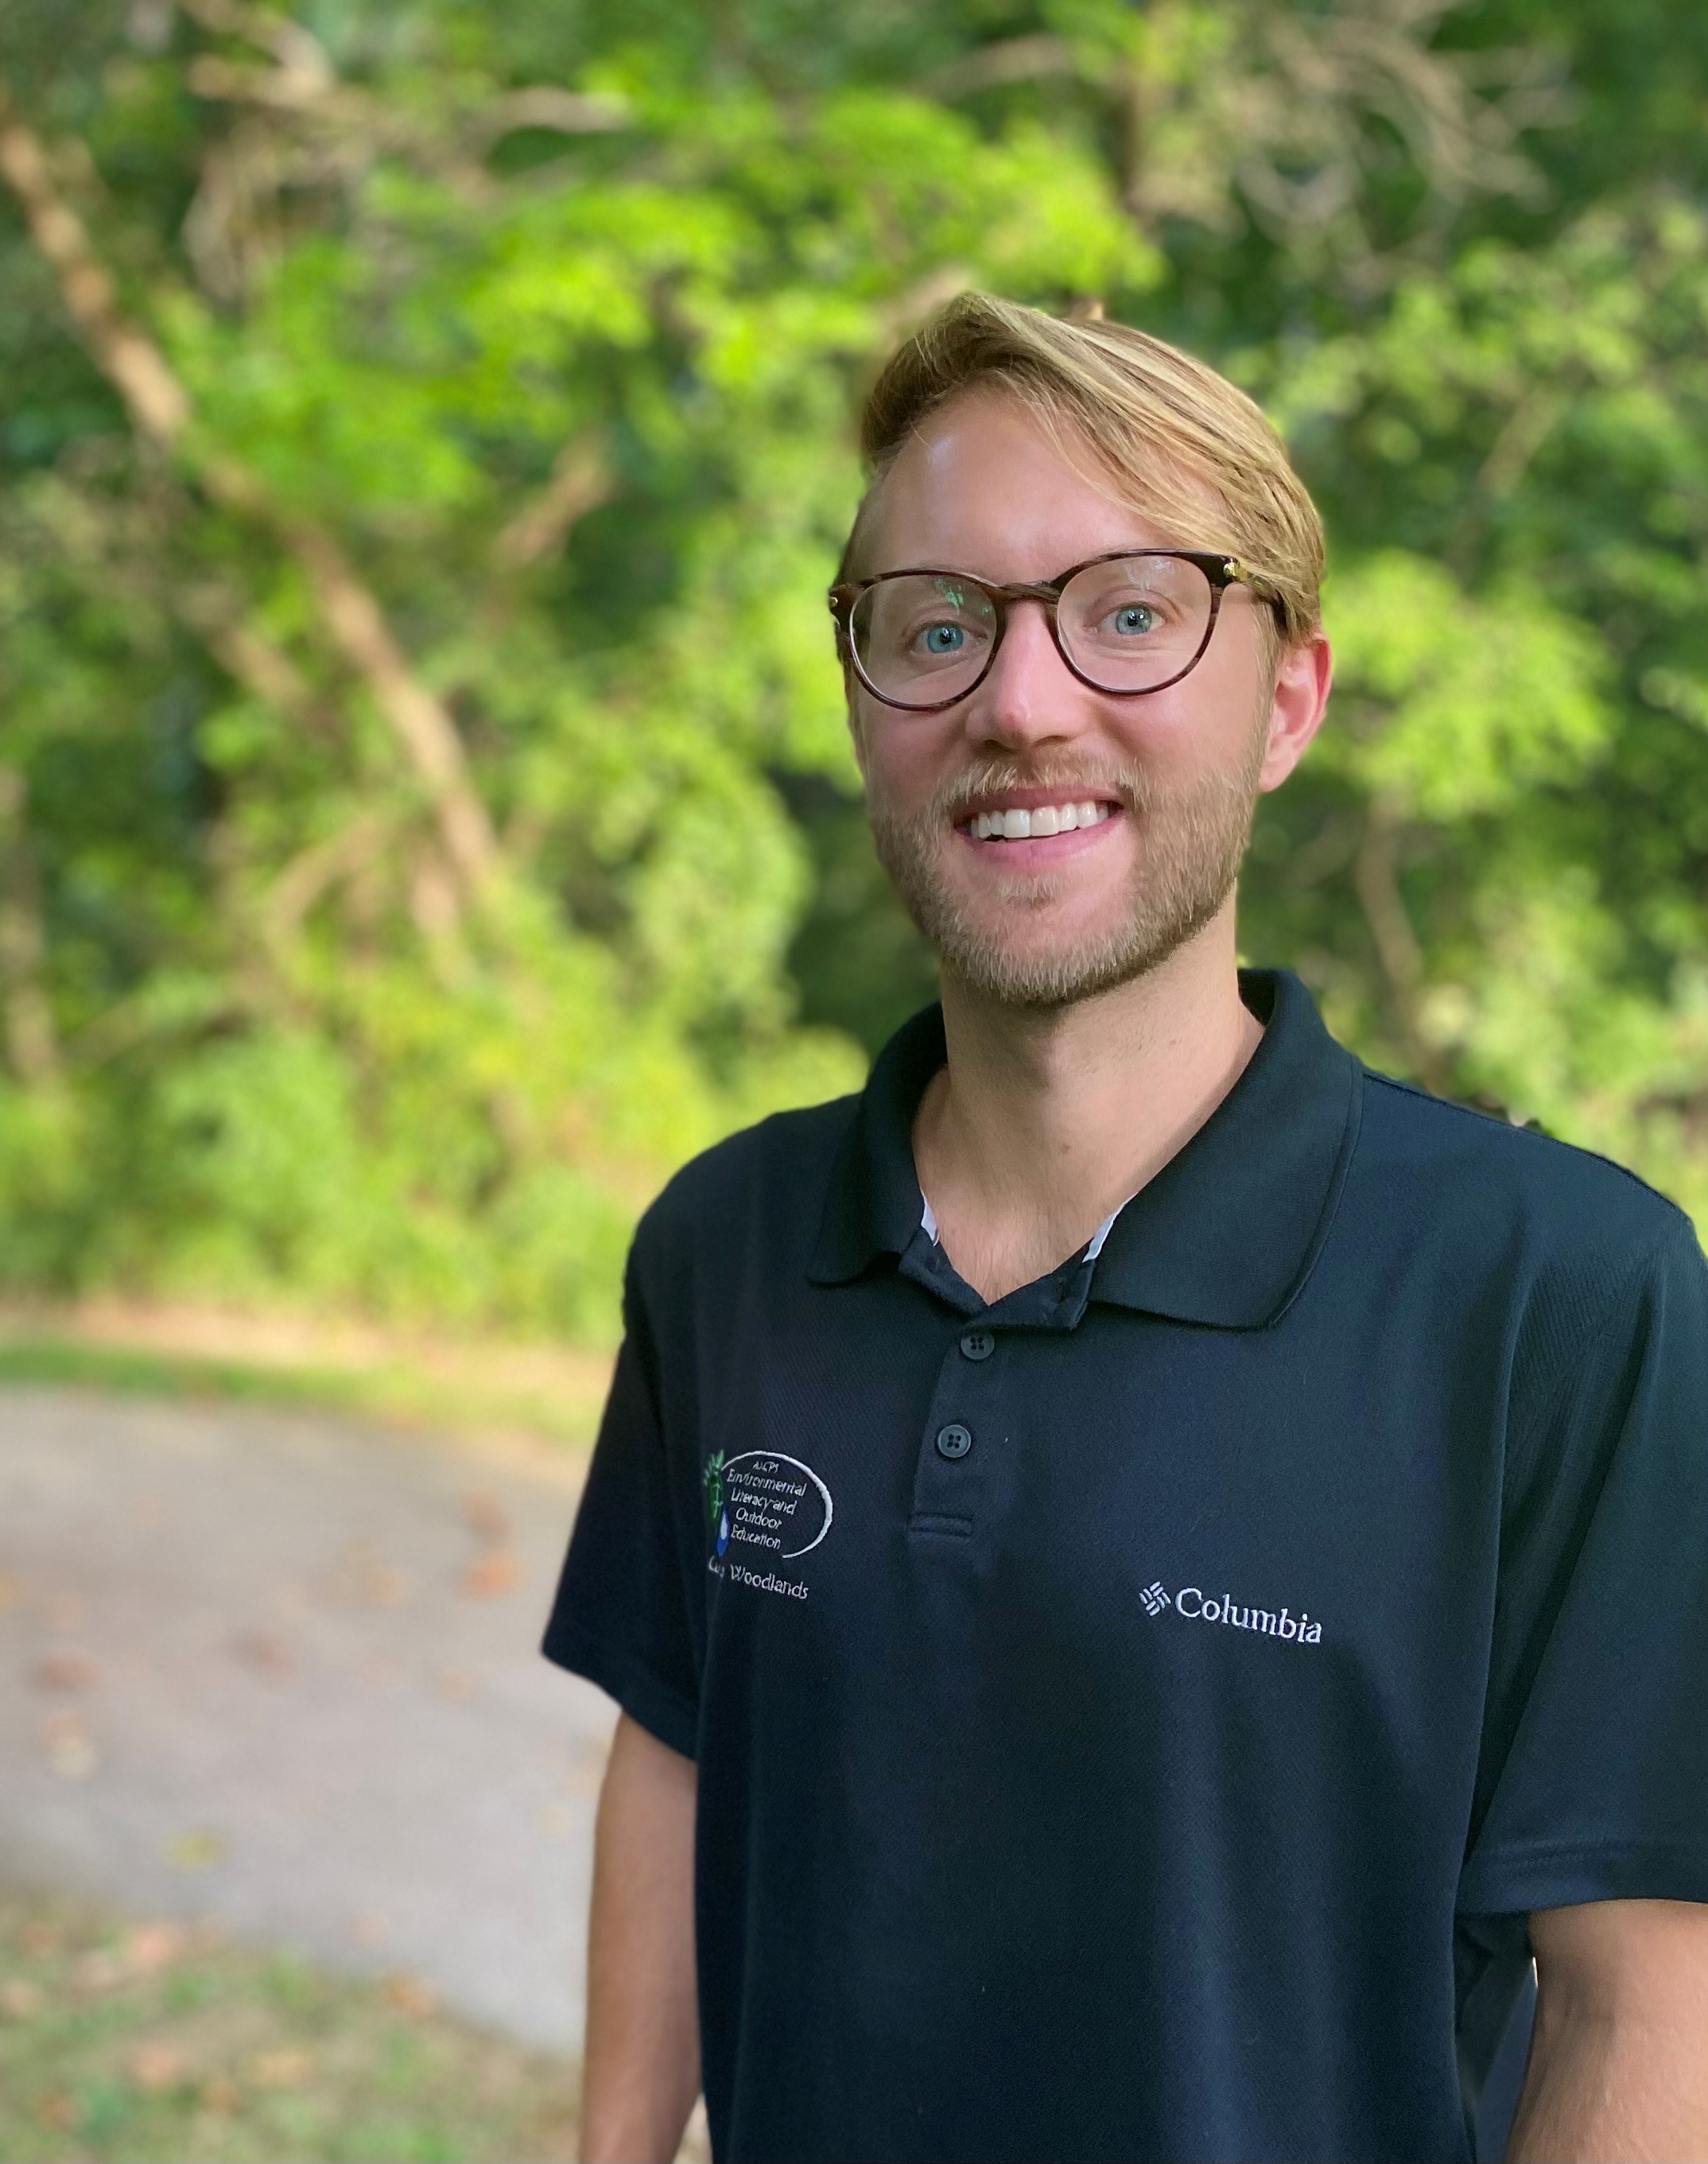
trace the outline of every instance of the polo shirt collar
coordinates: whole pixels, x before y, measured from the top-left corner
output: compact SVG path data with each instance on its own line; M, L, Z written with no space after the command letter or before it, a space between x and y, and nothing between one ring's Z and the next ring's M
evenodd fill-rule
M1306 1279L1328 1232L1355 1144L1360 1106L1360 1063L1328 1034L1308 988L1287 969L1240 969L1238 980L1244 1003L1267 1025L1250 1060L1213 1116L1118 1213L1090 1269L1089 1299L1181 1321L1230 1328L1255 1328L1277 1320ZM808 1278L824 1285L852 1281L883 1256L901 1257L919 1232L922 1203L911 1148L912 1122L927 1082L946 1058L941 1011L935 1003L904 1023L879 1053L834 1166Z

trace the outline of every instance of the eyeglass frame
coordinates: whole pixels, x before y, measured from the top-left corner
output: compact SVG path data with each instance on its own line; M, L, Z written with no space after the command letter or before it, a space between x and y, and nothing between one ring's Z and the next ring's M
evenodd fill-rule
M1223 594L1230 584L1240 583L1285 620L1284 607L1276 595L1259 591L1265 582L1236 558L1222 552L1173 549L1124 549L1103 552L1072 566L1054 578L1040 583L991 582L966 572L931 566L906 567L859 580L839 582L827 590L827 602L836 626L838 650L871 696L895 711L919 714L940 712L972 694L986 680L1003 641L1010 605L1034 599L1043 604L1054 644L1065 667L1075 679L1102 696L1138 697L1170 688L1192 672L1208 649L1218 621ZM1155 685L1126 690L1101 685L1077 666L1062 643L1056 607L1067 584L1080 572L1098 565L1136 557L1158 557L1191 562L1204 574L1211 589L1210 609L1202 638L1190 659L1173 675ZM972 681L951 697L923 706L895 700L878 690L863 670L851 634L851 615L862 596L876 586L898 578L922 577L953 579L976 588L990 598L996 620L996 632L983 666Z

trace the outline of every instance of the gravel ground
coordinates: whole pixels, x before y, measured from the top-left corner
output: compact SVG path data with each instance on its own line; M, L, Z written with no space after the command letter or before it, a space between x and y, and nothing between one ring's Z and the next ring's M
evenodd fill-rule
M0 1879L68 1888L135 1914L205 1920L333 1967L417 1976L448 2005L525 2042L566 2051L579 2046L592 1815L615 1710L594 1689L549 1668L537 1649L574 1507L580 1469L572 1459L468 1449L299 1415L109 1397L89 1390L0 1389Z

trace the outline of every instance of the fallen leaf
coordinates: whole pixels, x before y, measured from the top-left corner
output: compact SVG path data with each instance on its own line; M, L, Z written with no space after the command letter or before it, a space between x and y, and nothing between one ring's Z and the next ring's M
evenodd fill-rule
M93 1773L100 1762L98 1751L80 1715L68 1709L44 1715L39 1730L50 1770L61 1779L81 1780Z
M259 1673L278 1678L294 1673L298 1662L292 1645L281 1634L261 1627L239 1631L233 1639L233 1650L238 1658Z
M494 1548L471 1563L463 1573L459 1587L465 1598L486 1599L499 1596L514 1589L522 1578L520 1560L513 1551L507 1548Z
M129 1930L121 1946L121 1957L129 1976L140 1977L155 1974L174 1962L186 1948L188 1936L183 1929L170 1923L157 1922L140 1924Z
M160 2041L145 2041L138 2044L128 2056L128 2069L133 2083L147 2092L159 2092L176 2087L184 2081L187 2067L182 2051L173 2045Z
M237 2110L240 2099L239 2093L235 2083L225 2076L215 2076L203 2083L199 2093L199 2102L203 2111L217 2116L229 2116Z
M32 1683L38 1689L62 1692L77 1692L92 1689L99 1679L96 1663L87 1653L73 1648L65 1648L46 1653L35 1662L30 1672Z
M431 1988L419 1978L406 1972L397 1972L387 1977L382 1984L382 1994L385 2003L393 2011L411 2019L420 2019L432 2014L437 2007L437 1996Z
M383 1560L371 1539L359 1538L345 1542L325 1583L325 1592L333 1601L360 1607L383 1608L401 1605L409 1597L409 1584L403 1573Z
M0 1613L7 1612L18 1605L22 1598L22 1588L18 1580L9 1573L0 1573Z
M495 1546L504 1545L509 1539L511 1529L509 1515L500 1500L488 1491L473 1490L465 1494L461 1502L464 1521L479 1539Z
M14 2020L28 2020L41 2010L45 1998L39 1986L26 1978L9 1979L0 1986L0 2012Z
M23 1951L32 1958L39 1958L57 1951L60 1936L55 1925L45 1920L38 1919L26 1922L20 1935L20 1944Z
M228 1846L224 1835L212 1829L196 1829L185 1831L166 1844L165 1859L181 1869L191 1870L206 1868L222 1861Z
M127 1980L127 1972L116 1950L103 1947L85 1954L76 1964L74 1979L79 1989L85 1992L97 1992L113 1988Z
M269 2088L298 2088L311 2079L314 2067L310 2053L296 2047L280 2047L260 2052L248 2063L249 2077L256 2087Z
M37 2108L38 2115L44 2122L56 2128L67 2129L74 2124L76 2114L75 2101L65 2091L54 2091L42 2098Z

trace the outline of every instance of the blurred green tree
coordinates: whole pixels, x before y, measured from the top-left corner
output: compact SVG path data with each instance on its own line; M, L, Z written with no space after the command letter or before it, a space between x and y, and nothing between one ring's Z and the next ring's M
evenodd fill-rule
M1329 519L1340 691L1302 771L1264 804L1241 901L1244 951L1299 967L1338 1028L1377 1064L1622 1157L1708 1221L1708 478L1707 24L1639 3L1611 50L1585 0L960 0L926 13L883 1L831 18L795 0L636 0L519 12L479 0L305 0L288 14L241 0L11 0L0 47L0 1282L300 1300L518 1330L605 1334L628 1224L670 1163L763 1109L855 1085L867 1051L930 990L929 966L866 848L821 595L858 487L849 421L861 382L899 329L968 283L1056 307L1088 296L1227 366L1281 421Z

